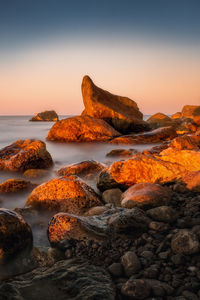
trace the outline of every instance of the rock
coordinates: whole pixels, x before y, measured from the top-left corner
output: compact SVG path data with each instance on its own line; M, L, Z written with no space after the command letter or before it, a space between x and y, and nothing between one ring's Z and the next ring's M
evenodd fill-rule
M133 156L133 154L137 153L137 150L133 149L125 150L127 149L114 149L112 150L105 155L108 157L128 157Z
M186 229L181 229L183 230L180 230L172 237L171 244L172 251L177 254L184 254L188 255L196 253L199 251L199 241L197 237L193 232Z
M163 297L168 295L168 296L172 294L174 290L173 289L170 285L164 282L158 281L160 280L152 279L146 279L146 281L149 285L151 287L152 293L155 296L159 296Z
M41 178L46 177L49 175L49 171L48 170L40 169L30 169L26 170L23 174L24 177L29 178L37 179Z
M78 117L73 117L62 120L55 123L48 133L47 140L53 141L68 142L77 142L108 141L114 137L121 135L106 122L100 119L95 119L88 116L76 116Z
M0 170L19 171L23 172L28 169L46 168L50 168L53 164L51 156L47 150L46 151L46 146L44 142L37 140L33 140L27 139L29 140L19 140L8 146L0 150Z
M79 178L72 175L71 175L53 179L35 188L32 192L28 198L26 202L26 206L30 206L37 209L47 209L53 211L59 212L60 211L79 214L82 214L90 208L102 204L94 190L85 183Z
M168 231L169 230L169 226L166 224L162 222L157 222L153 221L149 223L149 228L155 231L162 232Z
M181 112L178 112L170 116L171 119L180 119L182 116Z
M92 81L89 76L84 76L82 83L82 92L85 109L82 114L83 116L87 115L97 119L103 119L110 123L115 129L119 131L124 133L129 132L136 132L143 131L149 129L148 124L142 120L143 114L139 110L137 104L132 100L126 97L117 96L110 93L96 86Z
M104 241L110 244L111 240L115 240L120 237L125 238L126 236L130 236L133 238L148 228L148 224L149 220L141 210L136 208L134 209L111 209L101 215L88 217L84 216L71 215L66 213L60 213L55 215L51 220L49 224L48 231L48 237L51 245L58 248L65 249L77 242L83 241L90 240L98 242Z
M0 299L10 299L14 300L21 299L27 299L31 300L40 299L44 300L57 299L80 300L82 299L87 300L96 299L115 300L115 291L109 275L103 267L92 265L86 261L80 259L78 260L67 260L59 261L49 268L38 268L26 274L16 277L8 282L3 282L0 286Z
M145 299L150 295L151 291L151 287L145 279L138 279L130 278L126 283L122 285L121 291L122 295L128 297L128 299Z
M32 241L33 241L31 228L24 220L20 215L13 211L7 209L1 208L0 211L0 265L6 263L14 258L18 255L23 255L30 252L32 248ZM0 278L2 274L1 272Z
M30 119L29 121L53 121L55 122L59 120L57 113L53 110L51 111L46 111L39 113L35 116Z
M187 189L198 192L200 192L200 171L194 171L189 173L182 179L183 181L186 185Z
M158 206L160 207L153 208L147 211L146 212L149 217L156 221L159 221L167 223L173 223L177 218L177 214L176 210L169 206Z
M173 126L174 122L174 120L173 120L169 117L162 113L158 113L154 114L154 115L147 119L147 121L150 125L152 129L159 128L157 127L169 126Z
M23 191L29 190L33 189L36 185L35 185L28 181L21 179L10 179L0 184L0 193L13 193Z
M118 188L114 188L116 189L110 189L103 192L102 196L102 200L106 203L110 203L115 205L116 206L121 206L121 199L122 191Z
M182 117L186 118L190 118L193 119L195 117L200 115L200 106L192 105L185 105L182 110L181 115L182 113Z
M72 175L76 175L84 177L90 175L98 174L106 168L106 166L93 160L87 160L89 161L85 161L78 163L73 164L62 168L57 172L59 176Z
M125 274L128 278L129 277L134 274L139 272L141 269L141 264L137 256L134 252L130 251L127 251L121 258L121 263L124 269Z
M187 172L184 166L175 163L175 158L172 162L161 160L159 156L158 157L154 157L150 155L136 154L134 157L125 161L116 161L109 167L107 171L102 172L99 177L97 185L100 190L104 190L112 188L117 188L134 185L134 184L147 182L152 183L163 183L172 181L177 180L184 176Z
M181 118L177 124L176 128L176 132L178 135L182 134L186 134L196 132L198 128L198 127L194 122L192 119L188 118L182 118L182 120Z
M169 189L158 184L150 183L139 183L132 186L122 194L121 199L121 206L123 207L130 208L137 207L144 208L160 206L169 202L171 195L170 191Z
M88 210L85 215L90 216L99 215L107 211L109 208L105 206L95 206L97 207L93 207Z
M184 136L177 137L172 140L169 144L168 146L175 149L180 150L199 150L198 144L199 145L200 143L199 138L193 135L182 135ZM168 150L164 151L167 152L167 151Z
M108 269L111 275L115 277L119 277L122 276L123 270L121 263L112 263L109 267Z

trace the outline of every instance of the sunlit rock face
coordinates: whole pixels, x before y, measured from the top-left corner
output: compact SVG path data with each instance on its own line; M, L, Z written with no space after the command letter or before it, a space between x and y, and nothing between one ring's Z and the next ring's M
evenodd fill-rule
M167 126L171 126L175 124L174 120L173 120L169 117L166 115L162 113L157 113L155 114L148 119L147 121L153 130L154 129L160 127Z
M183 181L186 185L186 187L190 190L198 192L200 192L200 171L193 171L195 172L191 172L187 174L186 175L183 179Z
M59 121L55 123L48 133L47 140L65 142L91 142L96 141L98 142L103 141L107 141L111 139L116 136L121 134L118 132L106 122L104 120L91 118L90 116L78 116Z
M194 117L199 116L200 116L200 106L192 105L185 105L182 110L181 115L182 113L182 117L187 118L195 119L194 118Z
M39 113L35 116L30 119L30 121L53 121L55 122L59 120L57 113L54 111L46 111Z
M60 211L79 214L83 214L85 211L94 206L102 205L102 204L94 190L85 183L79 178L72 175L71 175L53 179L41 185L34 189L30 195L27 200L26 205L33 207L37 209L47 209L53 211L60 212Z
M19 214L10 210L1 208L0 211L0 264L3 264L9 261L9 259L14 259L16 255L21 253L28 252L32 249L32 232L30 227ZM0 272L1 273L1 269Z
M178 119L182 117L182 116L181 112L176 112L178 113L175 113L169 117L172 119Z
M94 118L103 119L107 121L117 130L123 133L132 132L130 131L137 132L147 130L149 127L147 123L142 120L143 114L139 110L137 104L132 100L126 97L114 95L96 86L93 82L89 76L84 76L82 83L82 89L83 101L85 106L85 110L83 111L82 115L88 115Z
M0 170L19 171L23 172L28 169L44 168L50 168L53 164L51 156L46 149L45 143L39 140L34 140L29 139L25 140L17 140L12 144L0 150Z
M33 184L29 181L28 181L21 179L10 179L0 184L0 194L9 193L13 193L23 191L29 190L33 189L36 185Z
M199 150L200 144L200 137L196 135L185 135L174 138L169 144L168 147L170 147L174 149L181 150ZM167 150L166 151L167 153Z
M140 183L134 185L128 189L122 194L121 199L121 205L122 207L131 208L135 207L144 208L149 208L163 205L167 204L170 200L171 194L169 189L158 184L148 183Z

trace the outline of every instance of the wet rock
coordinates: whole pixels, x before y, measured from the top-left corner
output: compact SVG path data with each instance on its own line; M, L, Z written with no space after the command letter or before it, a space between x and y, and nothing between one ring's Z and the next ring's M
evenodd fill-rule
M2 283L0 286L0 299L10 299L14 300L21 299L27 299L31 300L40 299L44 300L55 299L82 299L86 300L93 299L115 300L115 293L112 282L109 275L103 267L94 266L83 260L66 260L64 261L59 261L49 268L38 268L27 274L16 277L12 281Z
M127 251L121 258L121 263L124 269L125 274L128 278L129 277L134 274L140 271L141 269L141 265L140 261L135 253L131 251Z
M83 111L82 115L88 115L94 118L99 119L103 119L110 123L117 130L123 133L130 132L137 132L147 130L149 127L147 123L142 120L143 116L139 110L137 104L132 100L126 97L118 96L112 94L96 86L93 82L89 76L84 76L82 83L82 89L83 101L85 106L85 110Z
M132 186L122 194L121 199L121 206L124 207L129 208L138 207L143 208L154 207L159 206L163 204L167 204L169 202L171 195L171 193L169 189L158 184L150 183L139 183Z
M30 190L33 189L36 185L31 183L31 182L21 179L10 179L0 184L0 193L13 193L17 192Z
M147 211L146 212L148 216L154 220L163 222L168 223L173 223L177 218L177 214L176 210L169 206L158 206L160 207L153 208Z
M88 116L78 116L75 117L64 119L55 123L48 133L47 140L53 141L68 142L87 142L98 141L96 142L108 141L114 137L121 135L106 122L100 119L95 119Z
M171 248L174 253L180 254L184 254L188 255L196 253L199 251L199 241L197 237L193 232L186 229L182 229L184 230L180 230L172 237L171 244Z
M109 271L111 275L115 277L119 277L122 276L123 272L122 264L120 263L112 263L108 268Z
M46 151L46 146L44 142L37 140L18 140L12 144L0 150L0 170L19 171L23 172L28 169L46 168L50 168L53 164L51 156L47 150Z
M102 204L94 190L85 183L79 178L72 175L71 175L53 179L35 188L32 192L28 198L26 202L26 206L30 206L37 209L46 209L59 212L60 211L79 214L82 214L90 208Z
M162 113L157 113L155 114L146 120L150 124L151 128L155 129L156 128L166 126L172 126L174 123L174 121L169 117Z
M105 155L108 157L129 157L133 156L133 154L137 153L137 150L132 149L126 150L128 149L114 149L112 150Z
M121 291L122 295L127 297L130 299L145 299L150 295L151 291L151 287L148 282L144 279L138 279L130 278L126 283L122 285Z
M125 187L125 185L122 185L116 182L112 177L107 171L102 171L99 175L97 183L97 188L102 192L106 190L112 189L116 189L116 188L120 189L124 189Z
M59 120L57 113L53 110L51 111L46 111L39 113L35 116L30 119L29 121L53 121L55 122Z
M122 191L120 189L116 188L114 189L110 189L103 192L102 196L102 200L106 203L110 203L115 205L116 206L121 206L121 199Z
M0 264L6 263L18 255L23 255L30 252L32 248L32 232L30 227L24 220L20 215L13 211L7 209L1 208L0 211ZM3 274L0 274L0 278L1 276Z
M182 110L181 115L182 113L182 117L186 118L190 118L193 119L195 117L200 115L200 106L194 105L185 105Z
M49 171L48 170L40 169L30 169L26 170L23 174L24 177L28 178L39 179L45 177L47 177L49 175Z
M90 216L99 215L105 212L109 209L107 206L95 206L97 207L93 207L89 209L86 213L87 216Z

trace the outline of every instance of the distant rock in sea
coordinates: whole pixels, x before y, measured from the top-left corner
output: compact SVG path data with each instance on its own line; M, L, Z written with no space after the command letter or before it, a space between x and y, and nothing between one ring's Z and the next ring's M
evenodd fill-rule
M54 110L50 111L46 111L36 114L37 115L33 117L28 121L51 121L55 122L59 120L59 118L57 114Z
M95 85L89 76L84 76L82 83L82 92L85 109L82 114L83 116L88 115L94 118L103 119L109 123L117 130L123 133L134 132L138 132L146 130L150 127L143 119L143 114L140 112L136 102L132 100L127 97L118 96L111 93L100 88Z

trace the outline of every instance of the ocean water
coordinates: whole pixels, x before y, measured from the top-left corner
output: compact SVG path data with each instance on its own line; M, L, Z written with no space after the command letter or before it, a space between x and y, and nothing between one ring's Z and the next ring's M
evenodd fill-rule
M30 116L0 116L0 149L10 144L19 139L38 139L46 142L47 149L50 153L54 162L54 166L48 177L40 180L30 180L33 182L40 184L47 180L56 176L56 171L66 165L90 159L96 160L104 163L108 165L112 163L114 159L108 158L105 156L110 150L120 148L126 149L133 148L141 152L145 149L149 148L153 145L115 145L103 143L74 143L72 144L58 143L46 141L46 137L50 128L55 123L51 122L29 122ZM12 209L17 208L23 208L29 193L18 193L11 195L0 195L0 206L6 208ZM39 229L43 227L40 223L44 223L47 225L49 219L49 215L45 216L43 212L37 220L33 220L31 219L27 220L32 226L35 244L48 244L45 232ZM9 173L0 171L0 183L8 179L15 178L23 178L22 174L16 173ZM91 186L95 188L96 184L95 182L90 182ZM67 117L69 116L60 116L60 120ZM146 120L149 116L144 116Z

